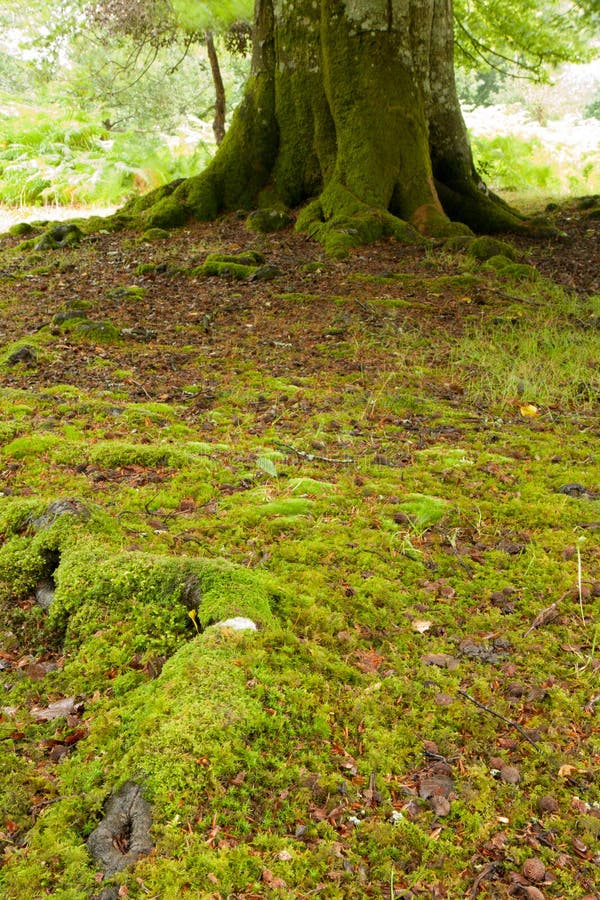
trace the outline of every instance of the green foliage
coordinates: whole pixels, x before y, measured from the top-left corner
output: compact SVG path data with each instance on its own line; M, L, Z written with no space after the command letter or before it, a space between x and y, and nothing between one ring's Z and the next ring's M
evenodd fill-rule
M249 0L213 0L209 3L199 4L191 0L172 0L175 12L184 28L192 32L201 32L207 29L221 29L238 20L248 20L252 19L253 3Z
M208 159L208 149L200 143L190 156L174 155L166 140L158 135L141 136L133 133L109 134L105 127L90 117L67 115L52 108L34 108L21 105L18 116L3 115L3 140L0 146L0 201L8 205L28 205L118 203L126 197L171 181L202 167Z
M463 68L485 73L481 80L494 82L494 76L487 73L496 71L539 79L547 78L547 68L566 61L583 61L591 57L590 38L593 32L586 5L570 0L565 4L555 0L544 2L540 0L492 0L485 4L474 4L461 0L454 5L455 17L455 43L458 64Z

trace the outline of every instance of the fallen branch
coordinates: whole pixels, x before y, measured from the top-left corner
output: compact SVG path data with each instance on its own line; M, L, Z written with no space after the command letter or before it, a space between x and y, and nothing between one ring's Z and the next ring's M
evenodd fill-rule
M315 461L319 461L334 464L353 464L355 459L349 458L333 458L322 456L299 450L292 446L284 443L275 442L275 446L279 448L295 454L301 458L305 459L310 462Z
M517 730L539 753L539 749L536 744L536 743L519 724L509 719L477 700L473 696L460 689L456 692L467 699L480 709L499 719L509 726Z

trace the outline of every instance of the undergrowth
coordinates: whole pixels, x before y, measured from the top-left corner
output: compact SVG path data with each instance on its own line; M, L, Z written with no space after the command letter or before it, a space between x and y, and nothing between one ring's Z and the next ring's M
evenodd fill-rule
M13 238L4 242L2 263L10 277L0 321L12 347L37 328L39 356L11 362L2 354L0 545L0 761L0 893L9 900L88 900L107 888L128 897L321 897L330 898L507 896L534 857L547 869L541 880L521 882L553 898L594 896L600 850L597 711L600 493L597 433L599 336L594 301L562 292L541 278L520 280L455 250L419 251L392 272L385 245L368 265L359 254L347 262L305 261L268 286L198 273L204 252L239 252L242 238L205 230L175 233L166 249L106 234L76 250L49 250L70 262L33 277ZM152 852L107 879L85 843L103 817L107 796L132 780L152 807ZM55 323L52 315L76 294L90 319L108 316L122 329L151 325L155 335L96 344ZM248 248L275 255L281 238L246 238ZM258 630L238 631L216 624L237 617L251 618Z

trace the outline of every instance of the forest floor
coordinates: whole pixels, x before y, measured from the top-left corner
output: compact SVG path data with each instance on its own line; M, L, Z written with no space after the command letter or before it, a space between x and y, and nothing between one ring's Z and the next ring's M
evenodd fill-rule
M8 900L150 898L504 898L599 898L600 860L600 224L596 204L568 203L552 212L561 238L517 238L485 255L443 246L405 247L389 241L357 250L344 260L327 259L318 245L291 231L257 237L236 217L185 227L151 242L132 232L90 234L76 247L39 251L8 235L0 243L0 894ZM208 255L252 252L266 263L249 278L207 276L200 268ZM234 617L251 619L257 631L214 625Z

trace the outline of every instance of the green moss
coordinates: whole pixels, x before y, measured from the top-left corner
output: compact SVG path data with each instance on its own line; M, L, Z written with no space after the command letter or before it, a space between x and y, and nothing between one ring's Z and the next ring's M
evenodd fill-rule
M10 227L8 231L9 234L15 236L23 236L31 233L35 230L33 225L31 223L21 222L22 223L17 223Z
M497 271L501 271L512 265L512 262L510 258L502 254L496 254L496 255L489 257L482 268L487 269L492 269Z
M412 494L403 498L398 508L407 516L412 526L418 531L423 531L435 524L445 515L448 510L448 506L447 501L438 497L430 496L419 494Z
M170 237L170 233L164 228L156 227L145 230L139 239L141 243L148 243L167 239Z
M256 272L258 267L255 265L245 265L233 262L225 262L216 260L207 261L201 266L192 270L192 274L198 275L211 276L241 280L247 278Z
M98 322L86 320L74 325L72 332L74 335L97 343L112 343L117 342L120 338L120 331L110 321Z
M135 267L134 273L137 275L153 274L163 269L162 268L162 265L153 263L142 263Z
M11 457L19 460L28 457L36 457L55 447L61 443L61 438L57 435L48 434L44 435L34 434L16 438L2 448L2 454L7 457Z
M53 225L49 228L38 238L34 240L34 249L38 251L43 251L60 248L78 246L81 241L82 235L81 229L76 225L72 223L61 223Z
M184 224L189 218L189 211L173 195L162 199L152 205L143 215L142 221L145 227L145 234L150 230L160 229L161 230L174 229Z
M15 248L15 252L26 252L33 249L37 239L31 238L33 239L28 239L19 243Z

